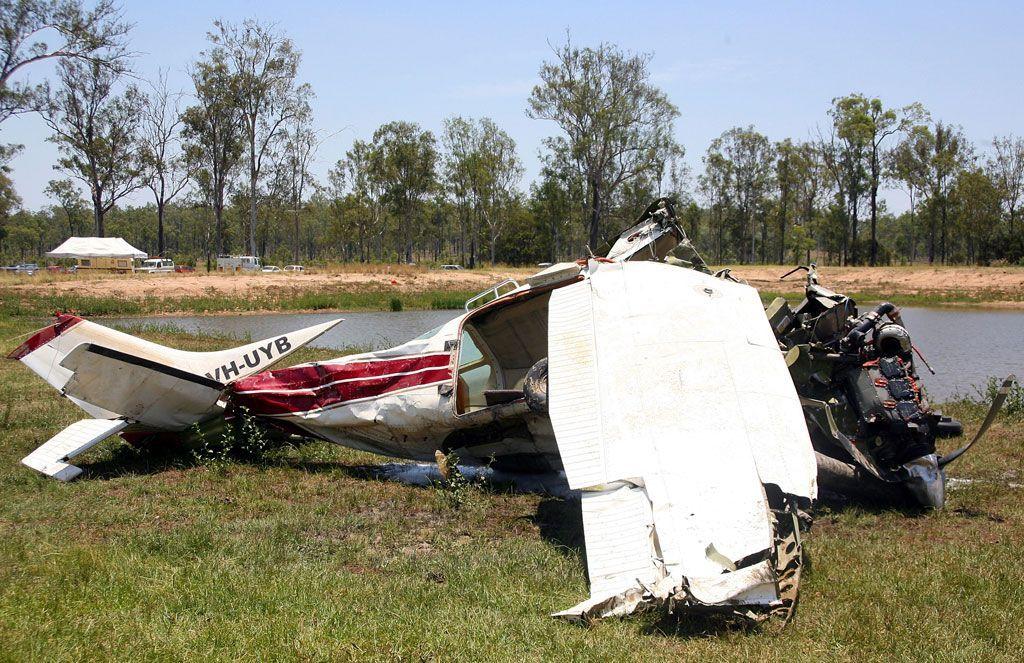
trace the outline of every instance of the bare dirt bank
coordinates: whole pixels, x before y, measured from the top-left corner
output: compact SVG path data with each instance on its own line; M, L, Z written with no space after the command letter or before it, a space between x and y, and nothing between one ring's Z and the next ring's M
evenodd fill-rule
M34 279L25 277L8 283L11 290L25 292L43 289L52 294L72 294L85 297L117 297L133 299L179 299L202 296L245 297L282 290L289 291L326 291L349 292L365 289L390 290L400 293L476 291L485 289L506 278L521 278L538 270L534 269L467 270L451 271L419 269L397 266L389 269L385 267L308 273L264 273L246 274L204 273L148 275L40 275ZM0 279L0 286L6 285L4 279Z
M942 304L945 297L956 303L974 303L1001 306L1024 307L1024 267L939 267L915 266L910 267L819 267L818 271L821 283L834 290L846 293L866 293L896 300L908 296L932 299L935 304ZM776 266L734 266L733 274L748 281L752 285L763 291L786 293L799 293L803 287L803 273L793 274L784 281L778 279L791 268Z
M299 274L287 273L266 273L246 274L204 273L156 275L61 275L41 274L34 277L0 277L0 288L21 296L48 295L131 300L182 300L198 297L244 298L313 292L330 293L350 293L366 291L392 292L401 294L481 291L507 278L522 279L538 269L502 267L472 270L446 271L406 266L342 266L336 269ZM919 304L967 304L1024 309L1024 267L916 267L819 267L819 275L823 284L837 291L872 299L889 299ZM778 278L790 268L785 266L740 266L732 266L733 274L766 293L796 294L802 292L803 274L794 274L783 282Z

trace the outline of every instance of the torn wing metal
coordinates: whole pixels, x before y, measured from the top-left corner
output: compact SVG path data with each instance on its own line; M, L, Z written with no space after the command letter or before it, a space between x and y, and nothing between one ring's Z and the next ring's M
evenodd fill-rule
M590 279L553 292L549 309L549 381L550 415L570 488L581 489L591 598L557 616L581 618L628 614L645 604L667 601L674 604L772 612L784 599L774 552L778 533L771 499L808 502L816 496L816 464L797 395L754 289L654 263L636 263L591 265Z

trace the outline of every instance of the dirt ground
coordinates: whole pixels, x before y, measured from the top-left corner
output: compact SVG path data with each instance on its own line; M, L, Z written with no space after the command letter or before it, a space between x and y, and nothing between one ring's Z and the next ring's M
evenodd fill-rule
M999 292L1018 300L1024 291L1024 268L1016 267L828 267L818 267L821 284L840 292L886 292L921 295L955 292L980 295L992 294L997 301ZM735 266L732 273L759 289L776 292L800 292L803 286L803 273L792 274L784 282L778 279L791 268L775 266Z
M506 278L522 279L538 269L502 267L488 269L445 271L417 267L386 266L358 266L306 273L208 274L204 273L153 275L59 275L41 274L34 277L4 277L0 283L16 290L33 290L43 287L54 294L73 293L81 296L174 299L196 296L241 296L274 289L303 290L357 291L363 288L391 288L398 292L468 291L483 290ZM999 305L1024 306L1024 267L922 267L820 267L819 272L822 283L840 292L942 296L945 292L966 295ZM733 266L733 273L763 291L795 293L802 289L802 274L793 274L785 282L778 279L789 267L771 266Z
M257 273L253 274L195 273L112 275L39 275L33 278L23 277L8 281L12 290L33 290L42 286L54 294L74 293L81 296L176 299L197 296L241 296L281 288L292 290L311 290L354 291L364 288L391 288L398 292L468 291L483 290L506 278L522 278L539 270L532 268L514 268L447 271L401 266L381 266L354 270L296 273ZM0 279L1 286L8 279Z

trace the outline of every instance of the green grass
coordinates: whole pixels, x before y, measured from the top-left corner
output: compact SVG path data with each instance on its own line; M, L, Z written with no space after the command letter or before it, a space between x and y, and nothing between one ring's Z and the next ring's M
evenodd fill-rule
M276 311L324 311L395 310L395 301L404 310L420 310L462 308L465 301L476 293L469 291L428 291L403 293L397 298L393 290L368 288L359 291L286 289L278 291L255 291L247 296L212 295L178 298L148 298L105 297L50 293L44 288L30 292L0 288L0 316L23 317L49 316L56 311L72 311L92 317L157 314L162 313L201 313Z
M866 303L898 300L900 306L938 307L945 306L975 306L979 307L999 305L1011 302L1024 302L1024 291L973 291L953 290L941 292L902 292L870 290L847 291L839 288L840 293L850 297L859 303ZM790 292L777 292L761 289L759 293L763 302L767 303L780 296L786 298L795 304L802 298L802 294ZM832 287L826 282L824 287Z
M460 510L434 490L377 481L360 467L383 459L319 443L273 452L258 462L195 463L186 453L139 453L114 438L74 461L88 471L80 480L63 486L22 467L17 460L56 431L80 417L80 412L17 362L0 362L0 660L280 660L797 660L1020 660L1024 653L1024 579L1020 559L1024 535L1024 499L1005 482L1023 482L1024 438L1019 417L1005 416L953 473L984 480L952 492L947 510L926 515L858 507L820 511L806 542L813 565L804 579L800 612L786 630L724 631L708 620L659 621L654 615L604 621L588 629L552 620L547 613L571 606L588 595L577 504L549 498L472 491ZM146 338L190 349L226 347L236 341L144 328ZM945 408L975 430L984 408L965 401ZM0 316L0 339L30 331L35 322ZM296 362L334 355L332 351L304 350Z

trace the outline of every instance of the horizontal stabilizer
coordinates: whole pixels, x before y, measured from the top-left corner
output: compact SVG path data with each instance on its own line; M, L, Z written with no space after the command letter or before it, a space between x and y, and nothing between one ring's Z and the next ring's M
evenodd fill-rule
M156 361L136 356L93 343L83 343L70 352L61 362L61 366L72 371L72 376L63 388L66 395L118 413L141 423L162 429L182 430L218 411L218 402L224 385L203 375L199 375Z
M22 464L61 481L69 481L83 472L81 468L68 464L67 461L94 446L101 441L127 427L132 422L122 419L84 419L72 424L22 459Z

